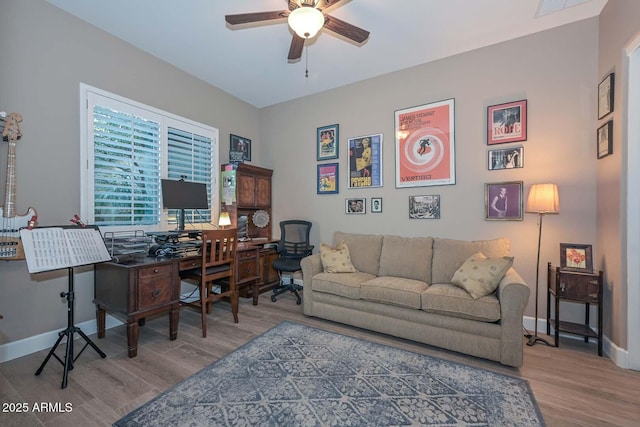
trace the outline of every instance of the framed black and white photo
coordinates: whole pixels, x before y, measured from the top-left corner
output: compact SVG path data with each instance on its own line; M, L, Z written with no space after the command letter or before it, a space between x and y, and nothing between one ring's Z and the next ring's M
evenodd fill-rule
M485 220L523 220L523 181L514 181L510 182L485 183Z
M371 212L374 213L382 213L382 198L377 197L375 198L371 198Z
M521 145L516 147L492 150L488 150L488 169L491 170L522 168L524 167L524 149Z
M598 86L598 119L601 119L613 111L614 105L614 73L611 73L605 77Z
M440 195L421 195L417 196L409 196L409 219L440 219Z
M239 152L242 152L242 161L251 161L251 140L247 138L241 137L230 133L230 157L239 162Z
M346 198L345 201L345 214L366 214L366 198Z
M597 135L597 158L600 159L613 153L613 120L610 120L598 128Z

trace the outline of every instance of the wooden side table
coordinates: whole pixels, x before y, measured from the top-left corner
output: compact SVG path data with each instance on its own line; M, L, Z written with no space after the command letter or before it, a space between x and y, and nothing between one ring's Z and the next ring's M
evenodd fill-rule
M603 271L588 273L568 271L562 271L559 267L555 267L548 263L547 327L547 335L550 335L551 322L553 321L555 340L555 347L559 346L559 332L583 336L586 343L591 338L597 339L598 355L602 357L603 281ZM561 321L559 307L561 301L585 304L585 319L584 323ZM597 331L590 326L590 304L598 304L598 310ZM554 297L555 308L554 317L551 319L551 296Z

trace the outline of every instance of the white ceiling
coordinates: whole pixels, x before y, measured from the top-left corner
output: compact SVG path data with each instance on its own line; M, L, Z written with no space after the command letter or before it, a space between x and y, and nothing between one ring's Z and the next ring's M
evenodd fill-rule
M241 29L232 29L225 24L224 15L231 14L288 9L286 0L47 0L52 4L205 81L259 108L356 82L362 80L599 15L607 0L346 0L324 12L371 32L369 40L360 47L324 29L307 45L300 61L289 64L287 56L292 34L285 20L272 21L268 24L245 26ZM305 78L307 53L309 77Z

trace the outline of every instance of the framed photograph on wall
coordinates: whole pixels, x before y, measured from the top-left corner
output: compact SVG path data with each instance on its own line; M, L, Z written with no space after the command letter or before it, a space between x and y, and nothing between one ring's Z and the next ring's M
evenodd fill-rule
M600 159L609 155L613 153L613 120L610 120L598 128L597 133L597 158Z
M523 220L523 181L511 181L513 182L485 183L485 220Z
M409 196L409 219L440 219L440 195L421 195L419 196Z
M349 177L348 188L382 187L382 134L374 134L348 139L349 159Z
M614 73L611 73L602 80L598 86L598 119L601 119L613 111L614 107Z
M251 161L251 140L246 138L241 137L230 133L230 152L242 152L242 159L245 161Z
M345 201L345 214L366 214L366 198L346 198Z
M371 212L374 213L382 213L382 198L377 197L375 198L371 198Z
M326 126L317 128L317 161L332 159L337 159L339 156L339 125L336 124Z
M396 188L418 187L455 184L456 180L455 171L455 107L454 98L441 101L395 111L395 182Z
M337 194L339 191L339 163L327 163L317 165L317 194Z
M560 270L589 273L593 273L592 249L591 245L560 243Z
M522 146L513 147L511 148L488 150L488 170L494 170L507 169L520 168L524 168L524 149Z
M490 145L514 142L523 141L527 140L527 99L518 101L489 106L487 110L487 144Z

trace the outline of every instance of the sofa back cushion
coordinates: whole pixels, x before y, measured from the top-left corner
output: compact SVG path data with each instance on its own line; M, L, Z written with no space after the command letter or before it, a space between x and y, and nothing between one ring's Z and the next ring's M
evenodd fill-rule
M489 240L468 241L440 238L434 238L433 245L433 259L431 271L432 277L431 283L451 283L451 280L456 272L464 263L467 259L477 252L481 252L488 258L497 258L509 255L510 247L510 241L505 238L500 238Z
M349 250L351 260L353 265L358 271L368 273L374 275L378 275L383 236L379 235L354 234L336 231L333 238L333 245L336 246L340 241L344 241Z
M405 237L385 235L383 241L378 276L391 276L412 279L422 281L427 283L431 283L432 253L433 237Z

